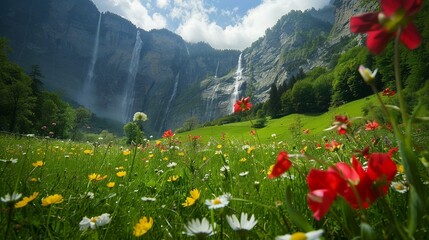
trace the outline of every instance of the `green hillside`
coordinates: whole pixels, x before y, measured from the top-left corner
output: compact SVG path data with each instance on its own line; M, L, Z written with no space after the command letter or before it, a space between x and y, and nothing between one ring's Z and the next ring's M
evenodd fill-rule
M262 143L268 143L273 141L272 133L276 135L276 139L286 141L294 140L291 132L289 129L291 125L296 124L298 118L302 125L301 131L305 129L309 129L309 133L307 135L316 137L330 134L323 130L330 127L334 119L335 115L345 115L352 117L362 116L362 107L369 103L376 103L376 98L372 96L345 104L336 108L332 108L328 112L318 115L293 114L277 119L269 119L267 122L267 126L261 129L257 129L257 132ZM189 135L193 136L198 135L202 136L203 140L207 142L210 138L219 139L222 135L222 133L226 133L229 138L246 141L249 137L251 128L251 124L248 120L244 122L234 123L217 126L213 126L196 129L191 131L178 134L180 136L184 139Z

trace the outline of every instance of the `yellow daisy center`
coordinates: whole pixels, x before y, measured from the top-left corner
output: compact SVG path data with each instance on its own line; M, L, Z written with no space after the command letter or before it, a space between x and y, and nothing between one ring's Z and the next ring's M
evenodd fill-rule
M307 238L306 234L302 232L299 232L292 234L290 239L293 240L306 240Z
M213 200L213 204L216 205L220 204L221 202L222 201L218 198L217 198Z

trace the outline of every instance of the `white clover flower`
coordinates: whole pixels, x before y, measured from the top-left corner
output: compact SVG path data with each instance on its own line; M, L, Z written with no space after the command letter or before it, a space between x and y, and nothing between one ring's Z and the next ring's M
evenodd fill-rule
M213 235L215 233L213 227L215 228L216 226L215 222L212 227L208 220L204 217L201 221L198 219L194 219L189 222L185 225L186 233L189 236L195 236L198 238L202 238Z
M9 193L5 195L6 196L0 198L2 202L6 203L13 202L14 202L20 199L22 195L23 194L19 193L13 192L11 196Z
M228 216L226 217L227 221L230 226L234 231L238 231L242 230L249 231L256 225L258 221L256 220L253 214L251 216L249 220L248 218L248 214L246 213L241 213L241 217L239 222L238 217L237 219L236 215Z
M214 199L210 200L206 200L205 202L209 209L215 209L222 208L228 205L231 198L231 194L227 193L224 194Z
M295 233L291 235L292 234L287 234L282 236L278 236L274 239L277 240L291 240L298 239L315 240L319 240L320 238L323 234L324 230L322 229L318 230L312 231L306 233L300 232Z
M167 167L169 168L173 168L178 165L177 164L176 162L172 162L168 164Z
M146 197L142 197L141 200L144 201L151 201L152 202L156 201L156 198Z
M93 230L99 227L109 224L111 220L110 215L109 213L105 213L103 214L95 217L89 218L85 216L80 222L79 224L81 232L82 231L84 231L90 228Z

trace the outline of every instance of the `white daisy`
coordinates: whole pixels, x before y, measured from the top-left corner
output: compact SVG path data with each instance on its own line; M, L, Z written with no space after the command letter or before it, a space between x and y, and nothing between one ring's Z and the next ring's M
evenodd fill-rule
M19 193L13 192L11 196L9 193L5 195L6 196L0 198L2 202L6 203L10 202L14 202L20 199L22 195L23 194Z
M214 199L210 200L206 200L205 202L209 209L215 209L222 208L228 205L231 198L231 195L228 193L226 193Z
M168 168L172 168L178 165L177 164L176 162L172 162L167 165Z
M249 171L247 171L239 173L239 176L243 177L247 175L248 175Z
M391 182L391 187L395 190L400 193L406 193L409 189L409 187L402 182Z
M322 229L318 230L312 231L305 233L301 232L297 232L291 235L292 234L287 234L282 236L278 236L274 239L277 240L292 240L296 239L315 240L319 240L320 238L323 234L324 230Z
M248 219L248 214L246 213L241 213L241 218L239 222L238 217L237 219L236 215L228 216L226 217L227 221L230 226L234 231L238 231L242 230L249 231L257 224L257 220L255 220L255 218L253 214L251 216L249 220Z
M214 231L213 227L216 228L216 224L214 222L214 226L212 226L206 218L204 218L200 221L199 219L194 219L189 222L184 226L187 231L186 235L191 236L195 236L198 238L202 237L201 238L213 235Z
M80 226L80 230L83 231L87 230L89 228L93 229L93 230L99 227L106 225L111 221L110 215L109 213L105 213L103 214L95 217L89 218L85 216L80 222L79 224Z

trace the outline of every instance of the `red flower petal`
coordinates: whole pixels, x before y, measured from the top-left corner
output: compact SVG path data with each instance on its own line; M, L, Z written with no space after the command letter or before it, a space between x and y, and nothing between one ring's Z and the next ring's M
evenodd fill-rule
M380 28L379 30L373 31L368 33L367 42L367 46L370 51L375 54L379 54L380 53L384 50L387 45L389 40L392 36L392 34L385 31L384 29Z
M410 23L402 30L400 37L401 42L409 49L411 50L415 49L421 45L422 40L421 36L419 32L414 24Z
M367 173L369 178L374 181L381 179L385 177L388 182L390 182L395 177L397 170L396 164L387 153L372 153L368 162L368 166Z
M359 181L360 178L357 172L349 165L343 162L339 162L332 167L329 167L328 171L337 172L344 180L348 182L352 182L355 186L356 185L360 182Z
M307 194L307 200L309 207L313 213L313 217L317 220L319 220L324 216L325 216L333 202L336 198L337 194L333 191L325 189L321 189L319 190L311 191L311 192Z
M351 32L358 33L365 33L369 31L373 31L381 28L381 25L379 24L378 17L378 13L367 13L357 16L355 16L351 17L350 22L350 28Z
M279 176L285 172L292 166L292 163L288 158L287 152L283 151L279 153L277 157L277 161L275 165L272 170L271 175L270 173L269 178L274 178Z
M336 192L340 191L341 192L346 187L346 183L336 171L326 171L315 169L311 169L307 177L307 183L310 190L311 191L312 191L320 189L327 189Z
M382 11L386 16L390 16L395 13L398 9L403 8L404 4L404 2L408 2L406 1L413 2L409 0L381 0L380 3Z

